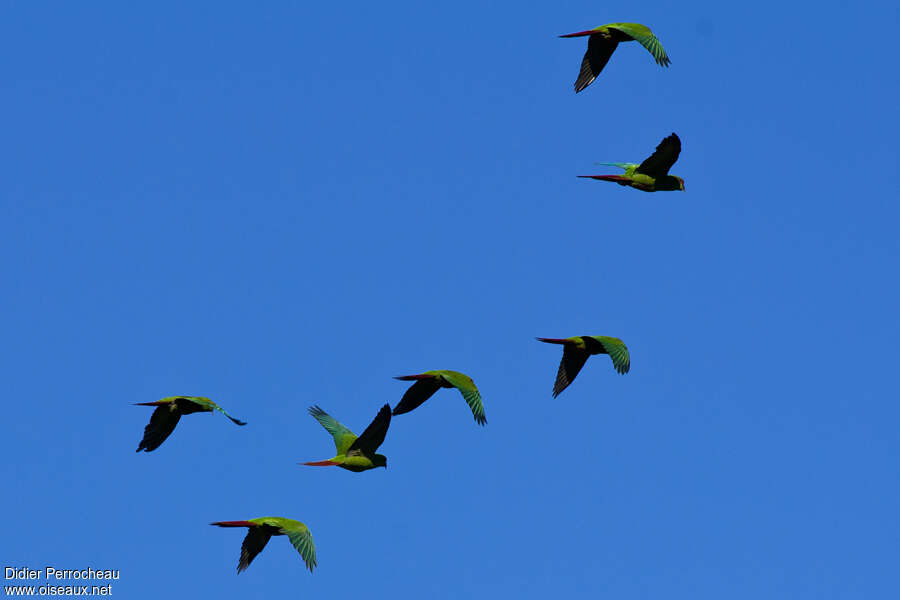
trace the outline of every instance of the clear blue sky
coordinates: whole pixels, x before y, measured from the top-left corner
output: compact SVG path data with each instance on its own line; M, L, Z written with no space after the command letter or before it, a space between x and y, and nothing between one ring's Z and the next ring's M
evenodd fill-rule
M898 402L898 96L895 37L900 22L896 3L647 3L631 9L589 2L319 3L240 4L4 3L0 18L2 333L2 566L121 569L113 594L121 598L198 597L547 598L571 595L624 599L895 598L900 596L900 406ZM305 411L316 403L359 433L384 402L397 403L406 385L390 377L432 369L468 372L482 389L489 424L478 428L458 393L445 390L413 413L395 418L383 447L390 468L358 474L295 465L332 456L332 440ZM673 62L662 70L638 44L621 45L595 84L577 96L571 90L587 42L555 36L617 21L645 22L660 38ZM279 514L306 522L315 537L320 566L311 576L285 538L274 538L245 574L234 575L244 531L212 528L208 522ZM673 172L685 178L687 192L650 194L574 176L608 171L594 161L640 161L673 130L684 146ZM605 357L593 357L569 390L550 398L560 350L532 339L585 334L620 336L631 349L632 371L620 377ZM206 395L249 424L239 429L219 415L189 415L157 452L134 453L152 409L131 405L177 394Z

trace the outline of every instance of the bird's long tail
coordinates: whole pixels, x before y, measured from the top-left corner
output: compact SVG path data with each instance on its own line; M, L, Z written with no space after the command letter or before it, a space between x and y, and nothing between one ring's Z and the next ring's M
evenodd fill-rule
M222 527L252 527L256 525L252 522L246 521L223 521L221 522L213 522L209 524L212 525Z
M618 183L622 185L627 185L633 180L630 178L625 176L617 175L579 175L578 178L589 178L597 180L607 181L614 182Z
M415 374L413 375L395 376L394 379L404 381L413 381L434 379L436 375L426 374Z
M341 463L330 460L325 460L321 461L298 463L307 466L339 466Z
M546 338L536 337L535 339L546 343L559 344L566 344L570 342L570 340L564 339L550 338Z

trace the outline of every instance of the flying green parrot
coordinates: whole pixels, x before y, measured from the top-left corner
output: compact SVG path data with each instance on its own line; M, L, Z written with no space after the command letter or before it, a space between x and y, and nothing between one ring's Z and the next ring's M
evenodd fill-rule
M574 87L576 93L582 91L592 83L604 67L620 42L637 41L649 51L660 66L667 67L671 62L657 37L651 31L648 27L635 23L612 23L589 30L558 36L564 38L589 36L588 47L583 59L578 77L575 82Z
M301 556L310 572L317 566L316 552L312 536L308 528L302 523L295 520L279 517L262 517L243 521L230 521L214 522L210 525L222 527L248 527L248 532L242 543L240 558L237 569L237 574L246 570L255 557L262 551L272 536L287 535L291 543Z
M354 433L317 406L309 407L309 412L334 438L337 453L335 457L322 461L299 463L310 466L339 466L350 471L359 472L379 467L387 467L387 458L383 455L374 453L384 440L391 420L391 410L389 405L385 404L361 436L357 437Z
M472 379L468 376L462 373L450 370L432 370L420 374L394 377L396 379L406 381L417 381L405 393L401 400L393 410L394 415L407 413L417 408L441 388L458 388L472 412L475 420L479 425L486 425L486 419L480 393Z
M157 401L144 403L135 403L135 405L148 406L156 406L149 423L145 428L143 437L136 452L143 450L149 452L159 447L173 431L182 415L190 414L198 412L210 412L219 411L237 425L243 426L247 423L232 417L214 402L205 397L181 396L167 397Z
M576 336L562 339L548 338L535 338L541 342L564 345L563 353L553 390L553 397L557 397L575 378L591 355L604 354L610 355L615 369L621 374L627 373L630 368L630 356L626 346L619 338L604 336Z
M615 182L624 186L629 186L645 192L685 190L684 180L680 177L667 174L678 158L681 150L681 143L679 137L673 133L661 141L652 155L646 159L639 165L632 163L596 163L601 165L616 166L625 170L624 175L581 175L577 177Z

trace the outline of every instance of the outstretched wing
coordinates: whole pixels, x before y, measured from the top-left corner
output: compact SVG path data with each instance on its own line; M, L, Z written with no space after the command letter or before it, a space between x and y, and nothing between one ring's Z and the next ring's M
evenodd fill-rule
M588 48L583 58L579 74L575 82L574 87L576 93L582 91L592 83L605 66L619 43L600 34L589 35Z
M480 425L486 425L486 419L482 399L480 393L473 380L465 374L453 371L442 371L441 373L445 380L459 390L470 408L473 414L475 421Z
M590 355L586 350L579 349L572 345L564 344L563 355L559 367L555 383L553 389L553 397L557 397L564 389L569 386L583 367Z
M637 41L647 49L653 56L658 65L667 67L671 62L657 37L653 34L649 28L641 24L633 23L617 23L606 25L607 28L616 30L628 36Z
M151 416L150 422L145 426L143 437L136 451L139 452L143 450L149 452L159 447L173 431L179 421L181 414L174 403L168 403L157 406Z
M217 405L213 408L223 414L229 419L237 425L244 426L248 423L235 418L230 415L223 409Z
M272 533L268 526L264 525L250 526L248 532L242 543L240 559L237 569L238 573L246 570L255 557L263 550L271 537Z
M222 413L229 419L236 424L240 426L246 425L247 423L231 416L222 408L214 402L207 398L197 397L181 397L182 400L186 400Z
M329 415L317 405L308 409L309 413L333 436L338 455L345 454L351 445L357 440L357 436L350 430Z
M645 174L655 178L659 178L665 176L677 160L681 150L681 143L679 138L674 132L661 141L652 155L643 161L634 172Z
M312 572L317 565L316 552L312 536L308 528L302 523L294 521L289 525L284 526L280 529L283 534L287 535L292 545L299 553L303 559L309 571Z
M407 413L418 407L434 394L440 387L440 381L436 378L430 378L428 379L420 379L407 389L400 401L393 410L393 414L396 415Z
M630 370L630 356L626 345L618 338L606 336L591 336L602 345L605 350L610 356L617 372L624 374Z
M375 418L360 436L351 444L347 450L348 455L351 451L358 450L364 454L369 456L373 455L384 440L391 420L391 409L389 404L385 404L379 411Z

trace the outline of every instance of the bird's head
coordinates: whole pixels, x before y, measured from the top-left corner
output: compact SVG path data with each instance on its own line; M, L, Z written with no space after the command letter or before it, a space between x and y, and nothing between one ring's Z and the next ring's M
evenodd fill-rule
M379 454L375 454L373 458L373 464L377 467L382 467L387 468L387 460L386 456Z
M684 192L685 190L685 186L684 181L682 178L675 176L675 179L678 181L679 189Z

